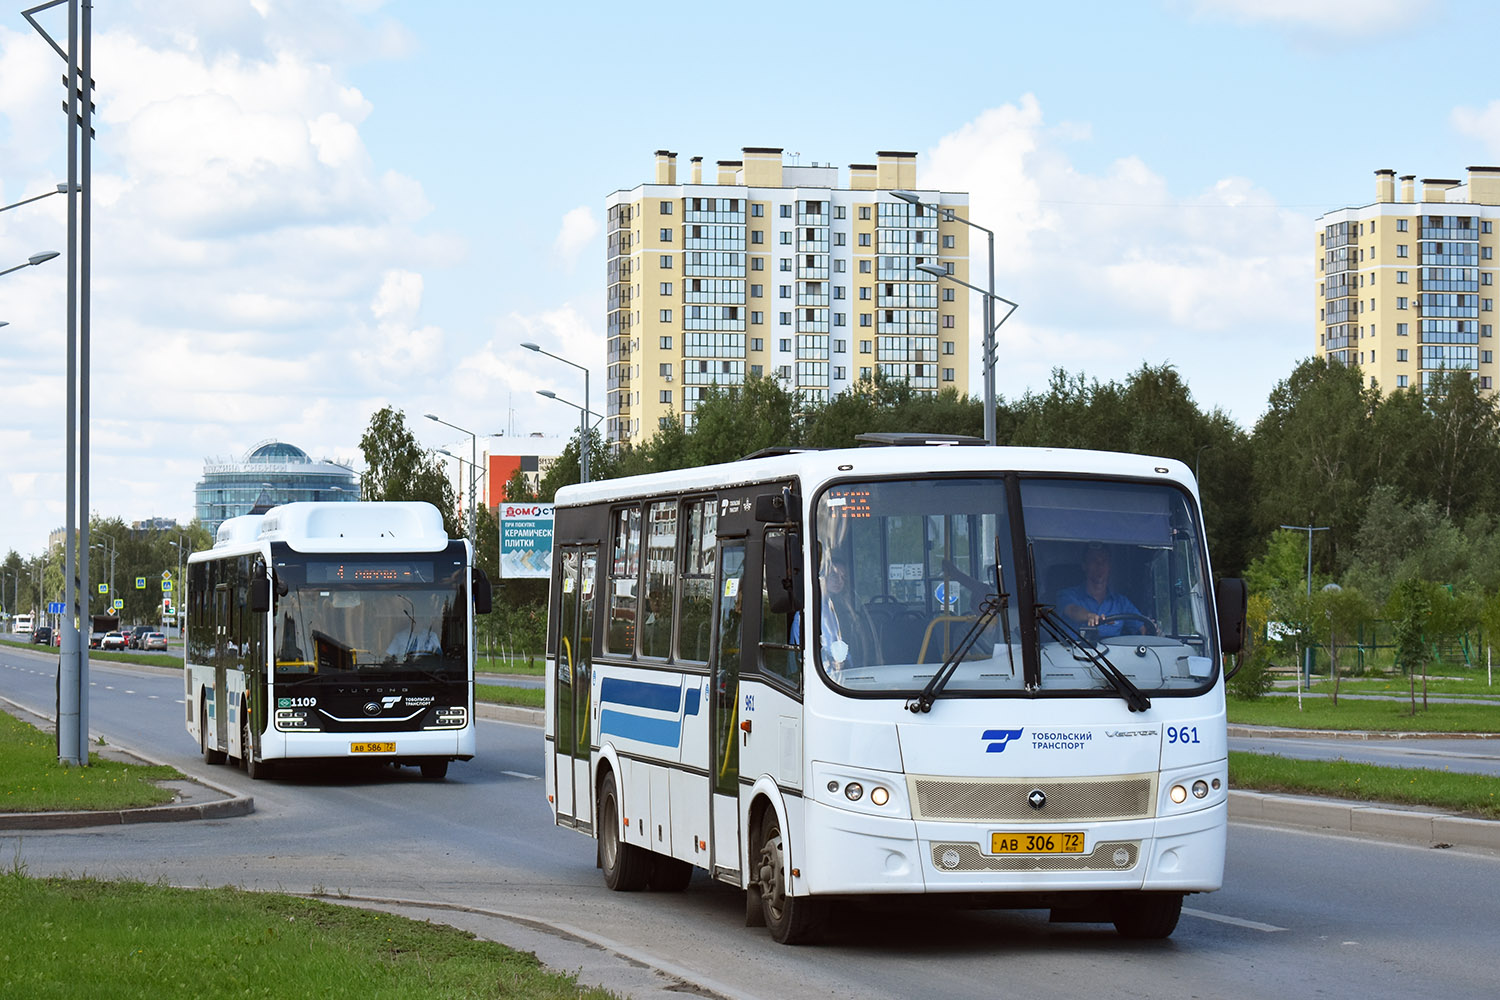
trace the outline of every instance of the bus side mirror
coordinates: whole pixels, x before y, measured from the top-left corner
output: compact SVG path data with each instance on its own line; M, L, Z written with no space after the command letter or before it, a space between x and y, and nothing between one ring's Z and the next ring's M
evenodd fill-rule
M1231 654L1240 652L1244 646L1247 624L1248 591L1244 580L1237 578L1223 578L1216 582L1215 591L1216 609L1219 627L1220 649L1222 653Z
M791 531L768 531L765 536L763 561L764 583L769 609L772 613L789 614L802 608L804 594L800 539L799 533Z
M475 613L485 615L492 612L492 586L485 573L476 566L472 571L471 580L471 588Z
M264 575L258 575L252 579L249 585L248 598L249 608L252 613L263 613L271 611L270 579Z
M754 498L753 513L756 521L762 523L788 523L800 521L801 510L800 503L800 496L793 492L790 487L783 487L779 494L761 494Z

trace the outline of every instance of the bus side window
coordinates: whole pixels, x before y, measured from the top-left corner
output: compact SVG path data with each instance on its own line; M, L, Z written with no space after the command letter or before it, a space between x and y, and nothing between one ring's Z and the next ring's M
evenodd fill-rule
M801 616L802 612L776 613L771 610L769 593L764 582L766 573L761 573L760 637L759 644L759 665L762 672L780 677L800 692L802 683L801 664L801 652L798 648L803 630L800 625L793 636L793 621ZM784 534L783 529L767 529L766 537Z
M639 576L639 557L641 526L641 511L633 507L615 511L613 522L613 540L608 579L608 616L605 639L606 652L630 657L634 651L638 611L637 591Z
M711 637L717 519L717 503L711 499L688 502L684 510L685 528L685 542L682 553L681 600L679 620L678 658L684 661L707 663Z
M672 634L678 524L678 510L675 502L657 502L647 506L647 535L644 616L641 627L641 655L657 658L669 657Z

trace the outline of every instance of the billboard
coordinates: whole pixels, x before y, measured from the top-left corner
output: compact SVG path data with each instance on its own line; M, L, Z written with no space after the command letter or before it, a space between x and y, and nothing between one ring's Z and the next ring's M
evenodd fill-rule
M502 578L514 579L535 578L550 579L553 541L554 509L552 504L533 503L501 503L497 508L499 527L499 573Z

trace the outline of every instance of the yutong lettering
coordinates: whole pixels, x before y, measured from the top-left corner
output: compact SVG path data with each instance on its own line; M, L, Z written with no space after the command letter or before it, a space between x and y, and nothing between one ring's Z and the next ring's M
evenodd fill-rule
M1032 744L1034 750L1070 750L1083 748L1093 737L1092 732L1033 732L1032 737Z

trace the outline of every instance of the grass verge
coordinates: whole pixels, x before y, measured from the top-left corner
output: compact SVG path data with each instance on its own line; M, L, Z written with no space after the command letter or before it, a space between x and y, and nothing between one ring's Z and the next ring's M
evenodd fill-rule
M533 708L542 708L544 704L544 691L540 688L529 688L475 683L475 699L479 701Z
M573 977L549 972L534 957L446 926L281 894L224 889L186 890L134 882L29 878L15 871L0 875L0 996L63 1000L83 995L95 1000L144 997L173 1000L211 996L311 996L357 1000L421 998L610 998L607 990L580 988Z
M520 675L541 676L544 672L544 664L539 660L532 662L525 658L506 658L480 655L476 659L476 672Z
M1368 802L1377 802L1429 807L1490 820L1500 820L1500 777L1424 769L1396 768L1344 761L1308 761L1232 751L1229 755L1229 779L1231 788L1295 794L1312 794Z
M171 802L175 793L154 783L184 777L173 767L131 764L107 760L91 753L89 768L65 766L58 761L55 737L23 722L4 712L0 712L0 812L38 812L68 810L96 810L134 808ZM1 990L0 996L16 995Z
M1305 698L1300 712L1295 698L1275 697L1250 701L1230 699L1228 703L1228 717L1231 724L1259 725L1298 728L1352 731L1500 733L1500 710L1491 705L1461 705L1432 703L1426 711L1419 708L1415 718L1410 713L1409 702L1341 700L1336 708L1324 697Z

